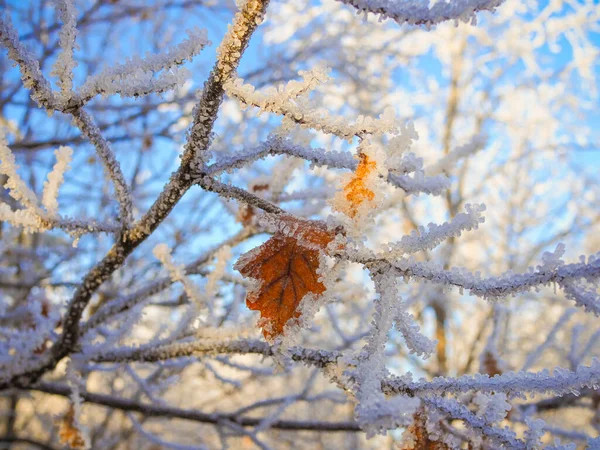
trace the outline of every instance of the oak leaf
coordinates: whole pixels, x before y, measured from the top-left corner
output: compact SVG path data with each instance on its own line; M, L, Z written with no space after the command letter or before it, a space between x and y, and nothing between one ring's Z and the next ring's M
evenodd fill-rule
M367 181L372 172L376 169L376 163L369 158L369 156L364 153L360 153L359 156L360 160L352 178L348 184L343 189L344 195L350 206L349 208L348 215L352 218L354 218L358 212L358 208L365 200L370 201L374 199L375 194L368 186Z
M311 294L318 298L326 289L317 272L321 254L326 252L327 245L335 239L336 231L329 231L323 222L301 220L288 216L282 216L279 220L279 229L268 241L241 256L234 266L243 276L257 281L247 292L246 303L249 309L261 311L261 324L265 338L270 339L283 334L285 325L292 319L298 319L301 315L298 306L306 295Z

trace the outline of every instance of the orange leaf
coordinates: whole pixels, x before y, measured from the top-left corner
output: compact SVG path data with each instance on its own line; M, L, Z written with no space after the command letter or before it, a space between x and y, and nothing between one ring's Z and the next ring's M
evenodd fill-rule
M375 195L373 191L367 187L367 179L372 172L376 169L376 163L369 158L366 154L360 152L359 156L360 160L351 180L343 189L346 199L350 204L349 216L353 218L357 214L359 205L365 200L372 201Z
M335 237L336 233L328 230L322 222L299 220L289 216L282 216L280 224L280 230L265 243L241 256L234 267L245 277L256 280L257 284L248 291L246 301L248 308L261 311L261 324L265 338L270 339L282 334L286 323L291 319L297 319L302 314L297 309L302 299L308 294L320 295L327 289L319 279L318 271L320 254L324 252L327 246Z

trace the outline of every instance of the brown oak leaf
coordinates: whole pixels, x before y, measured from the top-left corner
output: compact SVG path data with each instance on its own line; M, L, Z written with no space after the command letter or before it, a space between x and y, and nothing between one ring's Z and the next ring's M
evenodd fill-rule
M300 318L301 312L297 309L302 299L308 294L320 295L326 290L317 273L320 254L325 253L328 245L335 237L337 231L329 231L323 222L301 220L288 216L281 216L279 223L279 229L268 241L241 256L234 266L244 277L256 280L256 284L247 292L246 303L249 309L261 311L261 324L265 338L271 339L283 333L285 325L289 320Z

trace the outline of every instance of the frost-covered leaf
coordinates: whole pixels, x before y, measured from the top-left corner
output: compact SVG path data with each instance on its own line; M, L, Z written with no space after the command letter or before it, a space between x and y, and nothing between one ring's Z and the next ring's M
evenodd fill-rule
M369 158L366 154L361 153L359 163L350 182L343 189L345 197L349 204L348 214L352 217L356 216L359 206L365 201L370 201L374 199L375 194L370 188L368 184L368 179L371 174L376 168L376 163Z
M260 246L242 255L234 266L244 277L252 279L257 282L247 293L246 303L249 309L261 311L261 324L264 336L269 339L283 334L285 325L290 319L299 318L301 314L298 307L302 299L308 294L319 296L326 290L318 274L320 255L325 252L328 245L335 237L335 232L330 231L322 222L300 220L285 216L281 221L281 226L274 236Z

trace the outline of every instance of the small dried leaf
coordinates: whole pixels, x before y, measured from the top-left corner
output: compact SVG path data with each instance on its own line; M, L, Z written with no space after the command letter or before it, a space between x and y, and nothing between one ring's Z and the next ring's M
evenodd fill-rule
M451 448L442 442L430 439L429 433L427 432L425 411L421 409L413 415L413 424L408 427L405 432L407 436L402 437L409 441L399 448L401 450L447 450Z
M486 351L483 356L482 361L482 365L483 373L485 373L491 377L502 374L503 372L501 365L495 355L491 351Z
M343 189L346 199L350 204L349 215L351 218L355 217L358 211L358 207L365 201L370 201L374 199L375 194L367 185L367 180L369 176L376 168L376 163L369 158L366 154L360 152L359 156L360 160L353 177L349 183Z
M237 220L244 226L249 226L252 222L255 215L255 211L254 207L246 204L241 204L237 216ZM268 191L270 187L268 183L255 184L257 185L252 186L252 191L255 193L259 192Z
M262 245L241 256L234 267L245 277L256 280L256 285L248 291L246 301L248 308L261 312L263 332L265 338L270 339L283 333L284 327L290 319L299 318L301 313L297 309L301 301L307 294L320 295L325 291L325 286L319 280L318 270L320 254L325 252L327 246L335 237L335 232L329 231L322 222L300 220L287 216L281 218L280 229L275 235Z
M67 412L60 421L59 430L59 435L60 443L67 446L72 449L83 449L86 447L84 439L80 431L75 424L75 414L73 406L70 406Z

